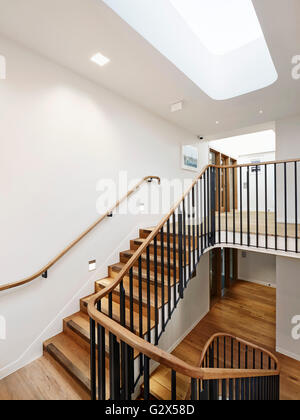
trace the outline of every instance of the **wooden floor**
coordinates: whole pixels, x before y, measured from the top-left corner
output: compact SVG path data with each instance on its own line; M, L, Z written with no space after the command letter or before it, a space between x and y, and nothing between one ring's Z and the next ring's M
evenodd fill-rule
M242 225L242 232L247 234L247 229L248 217L247 212L242 212L242 219L240 211L236 211L234 215L232 211L227 213L227 223L228 231L233 231L233 222L235 219L235 231L240 233ZM258 212L258 226L257 223L257 219L256 212L249 212L250 230L250 234L257 234L257 225L258 227L258 233L265 236L266 226L265 212ZM267 223L268 235L275 236L275 213L270 211L267 215ZM290 238L295 238L296 234L296 226L292 223L287 223L287 236ZM281 237L285 237L285 224L277 222L277 235ZM226 213L221 213L221 230L226 230ZM216 229L218 229L219 219L218 213L216 213ZM300 225L298 225L297 230L298 234L297 235L300 239Z
M210 312L183 341L173 352L173 354L191 364L198 364L201 352L208 339L215 333L229 333L270 350L276 354L280 361L282 370L281 375L281 400L300 400L300 362L281 355L275 352L276 328L276 290L259 285L242 281L238 281L224 297L216 302ZM158 394L163 395L165 399L170 399L170 370L160 366L151 378L151 392L154 396ZM189 389L189 380L185 377L178 375L177 387L178 397L184 398Z
M197 366L202 349L209 338L215 333L219 332L230 333L275 352L276 290L251 283L238 281L223 299L217 301L208 314L173 352L178 358ZM6 378L0 382L0 400L87 400L90 396L57 364L45 356ZM300 400L300 363L281 355L277 354L280 361L282 370L281 377L281 399L294 400ZM151 378L151 393L158 393L166 399L170 399L170 371L160 366ZM189 388L189 381L184 377L177 375L178 398L185 398Z
M52 359L51 360L46 356L44 356L6 378L0 381L0 400L53 400L89 400L90 396L78 383L69 376L61 366Z

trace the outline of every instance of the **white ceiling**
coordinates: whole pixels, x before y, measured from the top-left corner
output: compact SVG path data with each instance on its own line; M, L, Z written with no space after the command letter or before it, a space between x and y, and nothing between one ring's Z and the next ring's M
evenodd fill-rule
M279 76L278 81L270 87L233 99L222 101L216 101L210 98L112 11L100 0L0 0L0 33L23 44L62 65L101 85L106 87L139 104L166 119L196 134L207 136L264 123L300 113L300 81L293 80L291 76L292 66L291 61L293 56L299 54L300 26L300 0L253 0L254 5ZM108 65L101 68L90 62L90 57L99 51L112 60ZM184 99L184 111L171 114L169 104ZM263 108L264 114L258 113ZM130 0L123 0L128 2L130 8Z

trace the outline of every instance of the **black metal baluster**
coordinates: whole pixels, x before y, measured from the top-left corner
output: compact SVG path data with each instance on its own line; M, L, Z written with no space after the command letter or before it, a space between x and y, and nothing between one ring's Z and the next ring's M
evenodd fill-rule
M246 378L244 379L245 383L245 398L244 398L247 402L250 398L250 378Z
M146 356L144 356L144 398L145 400L149 400L150 398L150 362L148 357Z
M126 348L126 343L122 342L121 343L121 399L128 399L128 396L126 392L126 372L127 356L125 346ZM120 324L124 327L126 323L125 301L126 297L125 296L125 291L124 287L123 280L121 280L120 285Z
M174 304L175 309L177 306L177 259L176 254L177 256L177 249L176 230L176 216L174 211L173 216L173 280L174 284L173 284ZM179 235L178 237L178 242L179 240ZM179 247L179 242L178 245Z
M177 392L176 375L176 371L172 370L171 377L171 397L172 401L176 401L177 399Z
M247 242L248 248L250 245L250 169L248 165L247 170Z
M221 367L220 366L220 350L219 341L219 337L217 337L217 368Z
M134 303L133 294L133 268L130 268L129 273L129 285L130 303L130 331L133 332L134 332L134 306L133 301Z
M196 212L195 205L195 186L193 186L192 193L192 226L193 244L193 275L196 269L196 240L195 233L196 235L195 226L195 210Z
M287 212L287 164L285 161L284 166L284 204L285 230L285 249L286 253L288 249L287 243L288 239L287 232L287 217L288 219Z
M91 317L90 320L90 365L91 385L91 400L96 400L96 345L95 326L95 322Z
M211 245L210 241L211 231L211 223L210 216L211 218L210 207L210 173L209 169L211 168L208 168L207 173L207 246L209 246Z
M267 165L265 165L265 247L267 250L268 246L268 196L267 173Z
M121 343L121 348L123 347L125 363L124 372L124 397L125 401L131 400L131 376L132 376L130 371L132 367L130 363L130 349L128 345L124 343Z
M275 162L274 167L274 215L275 221L274 219L275 229L275 250L278 250L278 236L277 217L277 165Z
M165 325L166 327L165 320L165 272L165 268L164 266L165 262L164 255L165 257L164 242L164 229L162 228L160 233L161 243L161 299L162 309L161 307L162 315L162 331L165 332Z
M204 214L203 207L204 203L203 190L203 177L201 177L200 180L200 214L201 232L201 255L203 254L204 250L204 227L203 212Z
M209 381L202 381L202 390L200 390L200 381L199 384L199 400L204 401L208 401L209 399Z
M228 170L226 166L225 171L225 216L226 224L225 222L226 229L225 227L226 233L226 245L228 242L228 203L228 172L227 172Z
M146 253L147 263L147 333L148 341L150 344L151 340L151 291L150 284L151 286L150 269L150 248L148 245Z
M168 289L168 318L170 321L171 317L171 253L170 234L170 220L168 220L167 223L167 261Z
M190 194L190 192L187 196L188 217L188 267L189 279L191 279L192 275L192 260L191 241L191 210L190 199L191 199Z
M203 194L204 200L204 209L203 207L204 213L204 248L207 248L207 226L206 209L206 172L204 172L203 177L203 181L204 185L203 186L204 190Z
M256 243L257 249L259 246L259 197L258 180L258 172L259 168L257 164L256 167Z
M218 168L218 219L219 237L219 243L221 243L221 187L220 168Z
M157 241L157 237L155 237L154 240L154 288L155 298L154 296L155 302L155 345L158 345L159 337L158 331L159 321L158 299L158 268Z
M197 229L197 263L199 262L200 258L200 210L199 191L199 185L200 183L198 179L196 186L196 213L197 221L196 219Z
M222 380L222 398L223 402L225 400L227 400L227 382L226 380Z
M143 329L143 292L142 285L143 281L142 274L142 258L140 255L138 262L138 271L139 291L139 332L140 338L144 338ZM140 354L139 359L140 357L140 372L141 376L143 374L144 364L144 359L143 354Z
M240 379L236 379L235 382L235 400L240 400Z
M120 351L119 344L117 341L116 336L110 333L110 345L109 354L111 370L110 371L110 382L111 396L111 400L116 400L116 401L120 400L121 396L120 391Z
M295 252L298 253L298 188L297 171L298 173L297 166L297 160L294 164L295 166L294 171L295 169Z
M183 218L181 210L181 208L178 213L178 245L179 265L179 295L182 300L183 297L183 253L182 240Z
M223 347L224 352L223 355L224 359L223 363L224 361L224 370L226 367L226 338L224 335L224 349Z
M98 356L98 399L101 400L105 400L106 398L106 366L105 362L106 356L105 331L105 328L101 326L98 323L97 328L97 334ZM101 299L97 304L97 309L100 313L101 311Z
M240 167L240 245L243 245L243 217L242 213L243 209L243 174L242 167Z
M187 286L187 249L186 230L186 205L185 207L186 197L183 201L183 240L184 258L184 288L188 287Z
M191 380L191 399L192 401L196 401L197 399L197 380L193 378Z
M235 220L236 214L236 203L235 186L235 173L236 169L234 167L232 170L233 192L233 244L237 243L236 242L235 234L236 226L236 218Z

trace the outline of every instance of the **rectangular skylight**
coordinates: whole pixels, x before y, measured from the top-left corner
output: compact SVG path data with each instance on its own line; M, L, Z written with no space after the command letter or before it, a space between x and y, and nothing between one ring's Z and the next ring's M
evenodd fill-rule
M253 4L251 0L130 0L130 8L125 0L102 0L110 7L124 20L211 98L217 100L224 100L243 95L266 87L272 84L277 80L278 76Z
M263 35L254 7L251 0L170 0L172 4L180 15L207 49L214 54L225 54L240 48L262 37Z

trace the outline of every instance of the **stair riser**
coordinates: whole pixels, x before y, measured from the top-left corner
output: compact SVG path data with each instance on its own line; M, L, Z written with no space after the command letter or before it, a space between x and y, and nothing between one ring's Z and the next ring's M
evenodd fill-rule
M131 257L121 254L120 256L120 260L121 262L126 264L130 259ZM157 269L158 273L161 273L162 271L162 267L161 263L158 263L157 265ZM142 262L142 266L145 270L147 267L147 261L143 259ZM154 271L155 267L154 262L151 262L150 260L150 270L153 271ZM166 264L165 262L164 267L164 271L166 275L168 271ZM176 268L176 273L177 277L179 274L179 270L177 266ZM174 272L173 268L172 267L171 270L170 268L172 277ZM138 262L133 266L138 268L139 264ZM173 260L172 262L171 261L173 267Z
M110 277L115 278L119 275L120 271L118 271L114 269L111 267L109 267L108 271ZM168 284L168 277L166 272L165 274L165 278L164 283L166 288ZM143 283L147 283L147 278L146 280L145 274L142 279ZM158 280L158 287L161 288L161 282L159 277ZM174 280L172 275L171 278L171 287L174 283ZM133 277L134 279L138 279L138 275L134 273ZM150 282L152 285L154 284L154 280L153 279L151 280L150 278ZM178 284L179 282L179 276L177 276L176 281ZM125 279L128 279L128 276L125 276Z
M63 331L79 345L83 348L88 351L90 350L90 341L89 337L87 338L83 335L76 332L74 331L76 330L71 329L66 320L64 320L63 323Z
M114 291L112 295L113 299L114 302L119 304L120 302L120 297L119 292L115 291ZM133 308L134 312L139 313L139 305L138 300L134 298L133 304ZM155 309L152 305L151 308L151 312L150 312L152 321L153 320L155 320ZM127 309L130 309L130 300L128 296L126 296L125 303ZM97 293L104 289L104 287L98 284L97 283L95 287ZM147 307L145 303L142 305L143 309L143 314L145 315L147 312Z
M151 231L149 231L141 229L139 232L140 238L145 239L147 239ZM165 246L167 246L168 236L166 232L164 235L164 240ZM173 236L174 236L171 232L170 235L170 244L174 245L173 244ZM192 226L191 228L191 235L190 233L191 239L191 247L193 243ZM177 233L175 238L176 242L177 246L178 245L179 239L179 237ZM197 247L197 232L195 229L195 244ZM189 241L187 236L186 241L186 245L188 246ZM186 237L188 234L188 228L186 228ZM160 242L161 237L159 234L158 239Z
M72 365L67 358L65 358L63 354L54 347L56 346L50 345L46 347L44 347L44 353L48 355L46 356L52 358L64 368L87 392L90 392L91 387L90 383L90 379L82 374L76 367L77 366Z
M139 249L141 245L141 243L137 243L133 240L131 241L130 242L130 249L135 251ZM149 248L150 250L150 255L154 255L154 246L152 243ZM160 257L162 255L162 251L160 246L158 246L157 249L157 253ZM168 254L167 249L165 246L164 253L165 258L167 258ZM172 260L174 255L173 251L173 247L172 246L170 252L171 258ZM176 257L178 260L179 256L178 247L176 250ZM187 246L186 253L186 258L188 258L188 248ZM184 250L182 253L182 257L184 258Z

